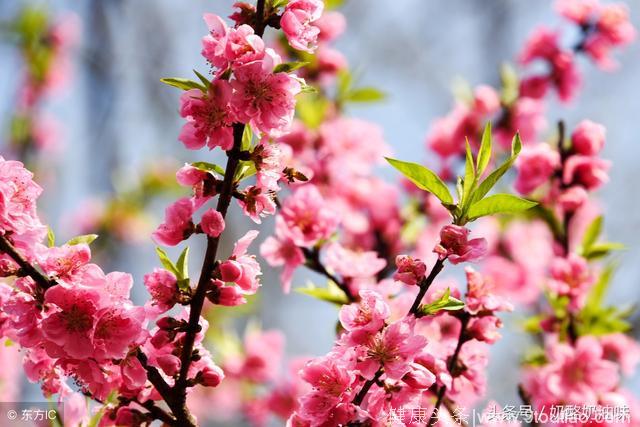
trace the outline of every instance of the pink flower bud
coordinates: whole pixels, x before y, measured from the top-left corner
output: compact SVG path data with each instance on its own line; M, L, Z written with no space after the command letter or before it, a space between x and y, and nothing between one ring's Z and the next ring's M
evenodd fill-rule
M467 261L474 261L483 257L487 250L487 241L483 238L468 240L469 229L454 224L445 226L441 229L440 236L441 242L434 248L434 252L438 254L440 259L448 258L452 264L456 264Z
M189 187L194 186L200 183L207 177L208 173L204 171L194 167L189 164L185 164L184 166L177 171L176 176L177 182L181 185Z
M400 281L408 285L415 285L423 279L424 279L427 268L425 264L421 260L412 258L412 257L405 255L398 255L396 259L397 272L393 275L393 280Z
M516 166L518 173L516 181L514 185L517 191L522 194L529 194L537 188L548 181L555 171L560 165L560 155L547 144L539 144L533 147L524 149L516 161Z
M580 154L591 156L598 154L604 145L605 141L606 130L604 126L593 122L589 120L582 120L575 129L571 138L574 151Z
M225 222L220 212L214 209L210 209L202 215L200 225L204 233L211 237L218 237L223 231L225 227Z
M224 374L221 368L214 364L211 364L211 366L206 366L200 373L200 380L201 384L207 387L215 387L220 384L220 383L224 377Z
M161 355L156 358L157 363L160 367L167 375L172 376L178 373L179 369L180 369L181 363L180 359L176 356L171 354L164 354L166 355Z
M436 377L433 372L432 372L424 366L418 363L410 363L410 370L402 379L404 382L414 389L423 390L430 388L436 381Z
M586 202L588 198L588 194L586 190L582 187L578 186L574 186L565 190L561 193L557 199L559 206L566 212L573 212L582 206Z
M241 264L234 260L228 260L219 265L220 278L225 282L235 282L241 278L243 270Z

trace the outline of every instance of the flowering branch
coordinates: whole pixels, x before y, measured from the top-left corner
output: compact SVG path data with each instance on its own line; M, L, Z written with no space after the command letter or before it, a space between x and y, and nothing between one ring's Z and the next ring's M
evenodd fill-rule
M32 278L37 284L43 293L49 288L56 285L56 282L45 275L36 267L24 258L5 236L6 235L0 235L0 253L5 253L11 257L19 266L23 275L25 274Z

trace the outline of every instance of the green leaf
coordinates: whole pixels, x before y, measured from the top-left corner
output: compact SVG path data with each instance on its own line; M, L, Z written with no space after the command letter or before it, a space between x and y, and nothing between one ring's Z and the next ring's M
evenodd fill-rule
M275 66L273 72L276 73L284 72L285 73L289 73L305 66L309 64L309 62L299 61L295 61L297 62L287 62L279 64Z
M351 73L347 70L342 70L344 71L339 72L337 82L337 100L344 100L351 89L353 82L353 77Z
M583 310L587 311L592 310L602 305L604 301L604 298L609 287L616 269L616 264L610 263L604 267L603 271L601 272L597 281L590 290Z
M531 366L542 366L547 364L547 360L545 352L543 348L537 346L528 350L525 354L523 358L523 364Z
M189 79L183 78L163 78L159 80L166 84L186 91L193 89L199 89L203 92L207 92L207 88L201 84L195 81Z
M168 255L164 250L159 247L156 247L156 252L158 256L161 263L165 269L171 272L179 279L180 273L177 267L170 259Z
M301 86L300 93L305 94L313 94L318 93L318 89L312 85L308 85L305 81L300 81Z
M361 87L350 91L345 95L344 100L351 102L378 102L383 100L387 97L385 93L373 87Z
M316 129L324 120L330 103L325 99L316 95L311 95L309 96L301 97L297 100L296 107L296 111L299 117L308 128Z
M469 199L476 183L476 179L477 177L475 168L474 161L470 145L467 138L465 142L466 153L465 168L465 173L463 182L462 193L460 197L461 201L462 211L463 213L468 209L467 202Z
M518 133L513 137L511 155L504 163L485 178L479 185L474 195L473 201L481 200L495 185L499 180L512 166L521 150L521 141Z
M234 177L234 181L239 181L250 177L256 174L257 170L253 161L241 161L240 165L236 171L236 173Z
M476 167L477 171L477 176L480 177L486 169L489 163L491 157L492 151L492 147L491 122L487 122L482 137L480 148L478 154Z
M241 146L241 150L249 150L251 147L253 139L253 131L251 127L252 126L246 125L244 127L242 138Z
M286 6L289 0L270 0L267 2L267 6L272 9L278 9L278 8Z
M89 234L87 235L83 235L77 236L73 238L66 242L66 245L89 244L93 242L94 240L98 238L98 234Z
M206 172L210 172L215 173L221 176L224 176L224 170L221 166L214 164L206 162L198 161L200 162L195 162L191 163L191 166Z
M456 298L450 296L451 291L448 287L443 295L437 300L431 303L422 305L420 308L421 312L426 315L431 315L443 310L450 311L460 310L464 307L464 303L460 300Z
M453 204L453 199L446 185L436 173L419 164L410 162L406 162L390 158L385 158L389 163L417 186L422 189L435 195L442 203L449 204Z
M611 252L617 250L622 250L626 248L623 244L615 242L605 242L603 243L598 243L591 245L589 249L585 251L582 251L582 256L589 260L597 259L606 256Z
M211 81L206 77L197 71L198 70L193 69L194 72L199 79L202 83L204 87L208 89L211 83Z
M176 264L176 268L179 274L178 279L189 279L188 266L188 262L189 248L187 245L181 253L178 259Z
M294 291L311 296L317 299L341 306L345 304L349 304L349 300L345 293L336 285L329 281L327 288L321 288L317 287L311 283L308 283L306 288L296 288Z
M545 315L539 314L540 315L535 315L527 318L522 322L522 326L525 331L533 334L542 332L541 322L547 317Z
M509 63L503 63L500 70L501 83L502 85L501 102L507 106L512 105L517 99L519 95L519 79L516 71Z
M52 247L55 246L55 235L53 229L49 226L46 228L48 229L47 233L47 237L48 247Z
M582 251L588 251L590 247L594 244L600 235L602 230L603 220L603 216L598 216L590 223L585 232L582 242Z
M485 198L473 204L468 211L468 217L471 219L475 219L484 216L502 213L516 213L524 211L537 205L537 203L509 194L496 194Z

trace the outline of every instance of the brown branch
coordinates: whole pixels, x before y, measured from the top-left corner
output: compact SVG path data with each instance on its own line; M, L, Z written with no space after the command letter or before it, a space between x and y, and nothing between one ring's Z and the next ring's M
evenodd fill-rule
M20 274L27 275L35 281L39 289L37 292L42 296L47 289L56 285L56 281L48 277L38 268L23 257L8 239L6 235L0 235L0 253L5 253L11 257L18 265L21 269Z
M354 302L358 300L358 296L354 295L347 283L344 282L327 270L320 260L318 251L315 249L301 248L305 257L305 266L313 271L314 271L323 275L335 283L346 295L350 302Z
M447 366L448 371L451 373L453 372L457 363L461 349L463 344L469 340L468 336L466 334L467 325L471 317L469 313L465 312L460 312L461 327L457 344L453 354L449 359ZM437 392L437 396L433 411L430 417L428 425L430 427L436 425L438 418L438 412L439 408L442 403L446 393L446 386L442 385Z
M427 291L431 285L434 281L436 277L443 269L446 258L441 259L439 258L434 265L429 275L424 279L420 282L419 287L420 289L407 315L413 315L417 317L421 317L419 310L420 305Z

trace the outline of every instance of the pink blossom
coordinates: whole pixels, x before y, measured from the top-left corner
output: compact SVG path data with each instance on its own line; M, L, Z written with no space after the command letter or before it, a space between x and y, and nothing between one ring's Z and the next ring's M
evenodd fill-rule
M480 85L475 88L474 91L473 110L475 114L479 114L485 116L496 114L500 109L500 99L498 94L493 87L486 85Z
M283 291L287 294L290 290L292 277L296 268L305 262L305 256L301 249L288 237L285 223L280 215L276 219L276 237L268 237L263 243L260 248L260 253L271 266L284 266L281 276Z
M481 274L470 267L466 267L465 271L467 279L468 288L466 302L466 308L470 313L475 314L488 312L491 313L495 311L511 311L513 306L495 293L495 287L493 283L483 277Z
M64 246L47 248L43 246L39 247L37 256L39 266L50 276L68 280L78 273L80 269L90 261L91 257L90 247L86 244L69 245L65 244Z
M379 368L383 367L387 378L394 379L400 379L411 369L410 365L414 358L427 344L427 338L413 333L415 318L408 318L393 323L380 332L370 335L364 331L358 330L352 333L351 338L355 343L360 341L366 349L365 359L358 363L358 367L364 378L371 379Z
M416 285L425 278L427 267L421 260L405 255L398 255L396 259L397 272L394 274L393 279L404 283L408 285Z
M300 83L295 77L283 72L272 73L280 58L274 58L272 54L267 54L262 60L250 62L237 67L234 72L235 78L231 81L231 85L235 92L231 102L235 115L239 121L250 124L253 128L273 137L280 136L290 128L293 117L295 106L295 95L299 93L301 89Z
M202 55L215 67L222 68L226 68L227 64L226 52L227 38L229 30L223 19L215 14L208 13L203 16L209 30L209 34L202 38Z
M176 304L179 293L178 291L177 278L172 272L164 269L154 269L154 272L144 275L144 284L151 295L152 299L152 304L156 306L161 312L165 312L170 309Z
M93 334L94 356L97 360L106 359L120 359L125 356L129 348L141 343L141 340L144 336L142 330L145 313L143 307L120 306L122 307L109 307L101 310L96 313L97 320Z
M177 171L176 176L177 182L181 185L188 187L194 186L200 183L206 179L209 173L199 169L189 164L186 164Z
M287 235L297 246L306 247L311 247L321 240L328 239L336 229L339 221L338 216L334 211L327 206L327 203L320 193L316 186L310 184L306 184L298 188L290 197L288 197L285 201L280 212L280 216L286 225Z
M595 280L594 275L590 272L589 267L585 259L574 253L570 253L566 258L557 257L551 263L550 268L550 272L552 279L548 283L549 288L558 295L565 295L570 297L570 309L574 311L580 308L584 303L589 289Z
M467 261L474 261L483 257L486 253L487 243L484 238L479 238L468 240L469 229L461 226L451 224L443 227L440 232L440 243L434 248L434 252L438 254L440 259L448 259L452 264L456 264Z
M324 6L322 0L293 0L289 1L281 18L280 23L281 27L289 43L294 49L301 50L312 53L315 48L320 29L312 23L321 17Z
M337 402L349 391L355 379L355 376L352 369L348 369L350 363L336 355L330 354L330 355L312 360L300 371L300 377L312 386L315 391L331 397Z
M257 186L263 189L268 190L275 191L279 190L278 181L282 178L284 166L284 154L278 143L270 143L265 137L254 150L251 155L256 168L256 176Z
M568 19L579 25L588 24L593 19L599 8L598 2L595 0L558 0L555 4L555 8L558 13Z
M261 37L255 34L253 28L248 25L241 25L236 28L231 29L228 33L227 37L227 41L225 49L225 58L235 66L253 61L262 59L265 54L265 44Z
M225 285L225 283L219 280L212 280L210 288L207 292L207 297L212 303L225 306L235 306L244 304L247 302L241 289L234 285Z
M566 212L573 212L575 211L586 203L588 199L588 194L586 190L582 187L576 185L562 191L558 196L556 200L558 205Z
M572 155L566 160L563 172L563 182L567 185L576 184L584 186L588 190L594 190L598 188L609 180L608 171L611 165L609 161L595 157L582 155Z
M517 191L523 194L529 194L544 183L548 182L550 178L560 166L560 156L558 152L553 149L547 144L537 144L533 146L528 146L523 149L516 162L516 166L518 173L516 181L514 185Z
M359 292L360 298L360 302L344 305L340 308L339 318L342 325L347 331L352 331L357 330L369 332L378 332L390 315L390 310L387 304L377 292L370 290L362 290Z
M601 124L595 123L589 120L582 120L576 127L571 136L572 146L573 149L576 153L591 156L597 155L601 150L605 143L606 131L605 127Z
M603 358L603 349L597 339L591 336L579 337L574 346L564 343L553 342L547 346L546 353L548 364L536 369L531 370L527 380L527 389L533 396L534 401L544 404L559 402L569 402L583 404L596 404L600 394L612 391L619 381L619 373L615 363Z
M247 248L258 235L258 231L252 229L236 242L231 257L220 265L219 268L224 277L227 274L223 273L234 267L238 273L231 277L226 277L232 282L236 283L245 293L250 294L255 293L260 285L258 276L261 275L261 271L260 266L253 255L247 255Z
M244 357L239 360L235 357L225 366L225 370L240 377L256 383L263 383L275 380L278 376L278 372L282 361L285 341L284 335L280 331L274 330L269 331L251 331L244 337Z
M174 246L187 239L196 230L192 220L192 216L196 209L196 205L193 199L187 198L181 198L165 209L165 221L154 231L153 236L155 242L159 244L164 244L170 246Z
M325 264L344 277L351 278L366 279L374 276L386 266L386 260L379 258L375 251L361 251L348 249L336 242L327 245L325 255L326 259Z
M315 21L314 25L319 28L319 39L324 42L329 42L334 40L344 32L346 28L346 20L343 14L337 11L328 11L324 13Z
M29 232L35 229L43 229L36 212L36 200L40 195L42 191L41 187L33 181L33 174L25 168L21 162L6 160L0 156L0 232L11 232L21 234Z
M486 316L474 317L470 320L467 331L470 337L482 342L493 344L502 337L498 331L502 326L502 321L495 316L487 315Z
M201 219L200 226L205 234L206 234L210 237L217 238L224 230L225 226L225 222L222 214L215 209L211 208L203 214Z
M632 375L636 367L640 361L640 344L630 337L622 333L612 333L599 338L603 351L603 358L614 362L620 365L621 372L627 375Z
M90 357L93 352L93 346L92 337L99 307L100 296L97 291L79 288L69 288L63 285L57 285L47 290L44 301L49 304L54 311L43 320L42 325L43 333L48 341L47 352L54 357L66 356L77 359Z
M259 224L261 223L261 218L267 215L273 215L276 211L276 205L272 195L268 192L263 191L263 189L257 186L248 186L244 192L244 197L238 200L238 202L245 214L251 218L255 222Z
M232 89L230 83L224 80L214 80L209 87L207 93L203 93L198 89L192 89L183 93L181 97L180 115L188 121L183 126L179 139L189 149L199 149L206 145L210 149L220 147L224 150L230 150L233 145L233 130L232 125L236 118L230 110L229 103L232 99Z
M410 368L409 372L402 377L402 381L404 382L414 389L423 390L429 389L436 381L436 377L434 373L425 366L419 363L410 363Z

